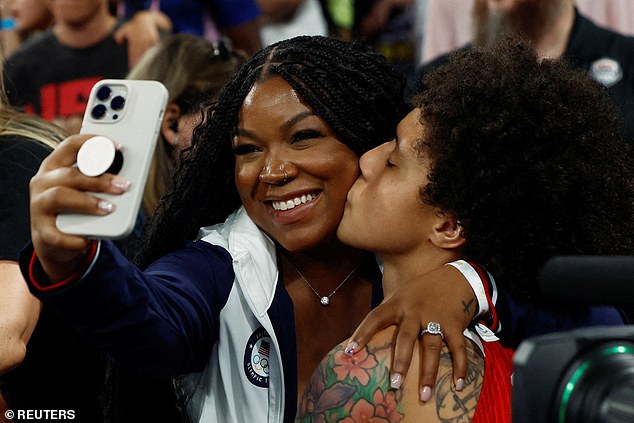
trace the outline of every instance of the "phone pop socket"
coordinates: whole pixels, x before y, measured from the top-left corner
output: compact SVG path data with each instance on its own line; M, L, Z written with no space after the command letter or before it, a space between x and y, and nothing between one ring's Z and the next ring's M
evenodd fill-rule
M87 140L80 148L77 155L77 165L80 172L87 176L98 176L106 172L117 174L121 169L123 161L123 157L120 151L116 149L115 143L108 138L101 136L96 136Z

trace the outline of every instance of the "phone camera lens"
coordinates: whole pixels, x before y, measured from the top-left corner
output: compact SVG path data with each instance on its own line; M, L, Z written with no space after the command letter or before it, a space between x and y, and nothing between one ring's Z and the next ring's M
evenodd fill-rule
M93 118L97 119L101 119L106 113L106 108L107 107L102 104L101 104L94 106L91 111L91 114Z
M125 101L124 97L120 96L117 96L112 99L111 104L112 109L116 110L120 110L124 107Z
M103 86L97 91L97 95L96 95L99 100L103 101L109 98L111 94L111 89L107 86Z

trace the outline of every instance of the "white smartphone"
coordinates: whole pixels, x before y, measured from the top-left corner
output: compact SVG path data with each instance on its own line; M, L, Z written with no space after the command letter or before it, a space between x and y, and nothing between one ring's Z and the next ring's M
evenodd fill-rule
M105 79L97 82L91 91L84 116L80 133L103 136L121 145L118 156L120 168L117 173L131 183L128 191L120 195L96 193L98 197L112 202L116 208L111 214L104 216L71 213L59 214L56 221L57 228L62 232L100 239L120 239L129 235L135 226L149 169L159 133L168 97L168 90L158 81Z

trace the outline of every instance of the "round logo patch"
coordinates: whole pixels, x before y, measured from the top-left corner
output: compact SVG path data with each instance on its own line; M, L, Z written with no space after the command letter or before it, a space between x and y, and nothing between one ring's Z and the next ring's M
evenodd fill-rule
M244 368L245 374L251 383L259 387L268 387L269 382L270 362L271 338L263 327L259 327L249 338L245 349L244 362Z
M604 57L592 63L590 69L590 74L592 78L606 87L610 87L621 81L623 74L620 64L613 59Z

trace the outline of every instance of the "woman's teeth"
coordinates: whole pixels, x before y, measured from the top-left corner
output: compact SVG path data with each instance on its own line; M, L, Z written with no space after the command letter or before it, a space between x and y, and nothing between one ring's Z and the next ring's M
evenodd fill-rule
M298 205L307 203L315 199L318 195L309 194L305 195L300 196L302 197L297 197L293 199L285 201L272 201L272 207L276 210L283 210L281 211L292 209Z

